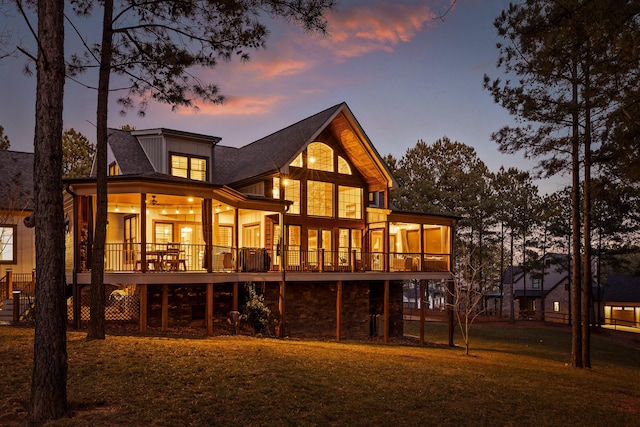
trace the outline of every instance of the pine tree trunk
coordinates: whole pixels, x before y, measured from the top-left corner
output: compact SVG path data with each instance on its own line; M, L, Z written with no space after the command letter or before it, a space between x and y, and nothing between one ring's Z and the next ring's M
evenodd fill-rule
M107 211L107 168L108 112L108 96L110 76L110 70L112 55L112 28L113 0L105 0L104 5L104 14L99 75L97 117L96 124L97 129L96 160L96 220L94 236L91 278L91 296L90 311L91 315L88 328L87 339L105 339L105 297L104 274L104 260L106 237Z
M582 359L583 367L587 368L591 368L590 353L590 327L591 323L590 319L592 279L591 254L591 124L590 73L586 65L585 78L585 87L584 91L585 105L584 172L583 219L584 258L582 287Z
M64 59L64 2L52 0L40 0L38 4L38 37L39 45L37 63L36 123L34 145L34 207L36 249L35 324L33 368L29 412L29 419L34 423L61 418L67 414L67 373L68 367L66 345L66 311L64 253L64 217L62 193L62 161L63 93L65 76Z
M577 84L574 83L573 92L573 101L576 109L573 114L572 157L572 193L571 197L572 213L572 256L571 289L572 337L571 365L575 367L582 367L581 315L580 268L580 178L579 174L580 168L579 154L580 148L578 106L578 91ZM577 67L574 61L574 75L577 75Z

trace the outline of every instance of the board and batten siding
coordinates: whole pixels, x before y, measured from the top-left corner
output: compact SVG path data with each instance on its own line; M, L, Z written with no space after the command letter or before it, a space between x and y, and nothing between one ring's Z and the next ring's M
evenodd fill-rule
M167 155L167 151L165 147L166 142L164 136L157 136L139 136L138 139L142 147L154 168L155 172L168 173Z

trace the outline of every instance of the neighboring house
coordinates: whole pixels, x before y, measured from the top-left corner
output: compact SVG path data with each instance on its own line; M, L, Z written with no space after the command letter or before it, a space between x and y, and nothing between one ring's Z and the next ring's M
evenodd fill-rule
M602 288L602 296L603 321L604 325L622 326L640 328L640 277L636 277L623 275L609 275L607 279L607 285Z
M0 274L4 276L7 269L11 269L14 274L31 274L35 266L35 234L33 228L25 228L23 219L32 214L33 208L33 176L34 154L4 150L0 150L0 197Z
M563 254L546 254L544 261L544 272L540 269L528 271L525 275L521 266L515 266L506 270L503 277L502 317L509 317L513 300L515 317L523 319L543 319L549 322L569 324L570 319L569 258Z
M0 323L13 320L13 314L14 292L20 291L21 299L25 301L33 295L34 287L35 252L35 236L34 229L25 227L23 220L33 212L33 175L34 155L30 153L25 153L6 150L0 150L0 179L2 183L0 187ZM27 309L27 305L21 308Z
M122 320L137 320L142 331L150 325L165 328L183 325L205 325L209 334L219 327L226 327L230 310L242 309L247 284L255 285L273 314L272 332L280 336L322 336L359 338L371 335L402 336L402 281L449 279L452 262L452 240L457 217L397 211L389 206L389 194L398 185L347 105L343 102L241 148L220 145L220 138L167 129L123 131L110 129L108 156L108 220L104 280L109 292L106 309L116 308ZM67 281L74 284L75 304L70 308L76 327L87 318L88 304L84 299L90 282L90 251L95 215L95 177L67 179L66 212L71 220L67 243ZM370 319L384 317L382 331Z

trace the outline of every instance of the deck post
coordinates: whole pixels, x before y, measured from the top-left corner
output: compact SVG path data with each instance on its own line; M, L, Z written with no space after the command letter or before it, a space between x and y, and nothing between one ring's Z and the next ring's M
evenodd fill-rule
M168 285L163 283L162 288L162 301L161 305L162 327L162 331L166 331L168 328Z
M285 335L284 328L285 330L285 296L286 284L285 280L280 282L279 297L279 332L278 336L283 339Z
M12 292L13 304L13 320L14 324L19 322L20 313L21 291L19 290L13 290Z
M213 313L214 291L214 287L213 283L207 283L206 294L206 320L207 332L208 336L213 336Z
M239 290L239 286L238 282L234 282L233 285L233 311L238 311L238 302Z
M140 304L139 323L140 332L145 333L147 330L147 285L142 283L139 287Z
M339 341L341 340L342 307L343 289L343 283L340 279L338 282L337 280L336 303L336 340Z
M389 324L390 318L389 307L390 289L389 291L390 281L385 279L384 284L384 338L384 342L387 343L389 342Z
M426 280L422 279L420 282L420 336L419 341L420 345L424 345L425 321L425 304L426 298L425 294L426 288Z
M6 293L8 299L12 294L13 288L13 274L11 269L6 269Z

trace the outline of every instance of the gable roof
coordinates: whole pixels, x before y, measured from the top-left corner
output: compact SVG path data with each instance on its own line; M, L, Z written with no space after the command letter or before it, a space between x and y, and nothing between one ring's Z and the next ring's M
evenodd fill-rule
M377 151L351 112L347 104L343 102L311 116L239 149L220 146L216 147L216 176L219 181L228 184L241 182L259 176L280 171L286 172L289 164L305 147L326 130L343 146L352 164L361 171L373 191L381 191L388 187L397 188L397 184Z
M136 137L132 135L130 131L114 129L109 129L109 137L108 135L109 146L114 156L117 160L118 165L122 174L130 175L133 174L141 174L154 172L154 168Z
M640 277L629 276L625 275L608 275L607 286L603 288L603 295L602 300L609 302L640 302Z
M0 150L0 183L0 209L17 211L28 210L33 210L33 194L34 154L7 150Z

